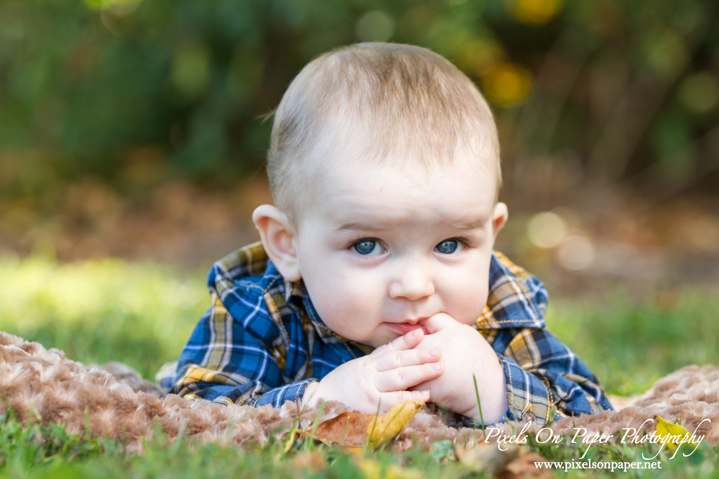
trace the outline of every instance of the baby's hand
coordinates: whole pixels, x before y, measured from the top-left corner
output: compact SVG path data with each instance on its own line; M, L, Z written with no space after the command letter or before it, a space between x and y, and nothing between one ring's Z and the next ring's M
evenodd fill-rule
M308 385L303 397L303 404L311 406L316 404L321 400L337 400L363 413L376 413L379 403L384 412L397 403L414 399L429 401L429 391L425 390L408 391L407 389L420 383L432 380L443 374L443 364L438 362L441 354L439 348L429 348L413 349L422 341L424 334L420 328L406 334L383 346L376 349L370 354L347 362L332 371L319 382Z
M480 420L474 386L473 373L476 377L481 402L483 418L487 425L500 421L507 409L507 395L503 369L496 354L484 337L473 327L460 323L446 313L439 313L429 318L424 325L430 333L424 339L418 347L427 348L435 347L441 350L445 371L440 377L417 385L415 389L430 389L432 402L441 407L465 416Z

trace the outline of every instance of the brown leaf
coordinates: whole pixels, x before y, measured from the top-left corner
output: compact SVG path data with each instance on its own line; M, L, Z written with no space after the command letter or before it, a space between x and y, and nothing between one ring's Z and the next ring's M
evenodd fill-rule
M551 479L555 477L552 471L547 469L541 469L535 466L535 462L547 462L547 459L542 456L535 453L527 452L520 455L495 474L498 479L523 479L527 478L538 479Z
M494 474L503 469L509 463L518 457L520 450L516 445L508 445L505 451L500 450L497 444L482 442L470 448L465 448L458 446L455 447L455 453L459 462L476 472L487 471Z
M522 479L526 478L543 479L553 478L554 476L551 470L540 469L535 466L533 462L546 462L545 458L537 454L526 451L515 445L508 445L505 451L499 450L498 445L494 443L486 443L482 442L473 447L466 449L455 445L455 453L459 462L476 472L488 471L499 479Z
M412 417L424 407L424 402L415 400L396 404L386 415L362 414L354 412L344 412L333 418L319 424L314 434L314 438L327 444L337 443L350 447L358 447L367 445L371 438L371 445L377 447L397 435L406 425ZM303 433L310 434L310 430Z
M313 450L311 451L303 452L294 457L291 462L294 467L305 470L320 471L325 469L327 465L325 458L318 450Z
M314 438L326 443L339 443L348 446L362 446L366 444L369 436L368 428L371 428L373 422L375 421L376 415L367 415L354 412L343 412L334 418L324 421L318 425L314 435Z

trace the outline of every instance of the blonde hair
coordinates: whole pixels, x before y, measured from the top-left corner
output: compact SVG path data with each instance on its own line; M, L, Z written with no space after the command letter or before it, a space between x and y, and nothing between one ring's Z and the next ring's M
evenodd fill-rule
M442 56L417 46L379 43L361 43L344 47L325 53L305 66L289 86L280 103L275 114L267 167L271 190L276 205L285 212L295 225L300 211L312 195L311 186L321 174L320 160L332 154L332 161L348 161L355 158L378 163L391 156L427 166L452 164L458 148L468 151L477 164L495 175L497 196L501 183L499 145L495 123L488 105L472 81Z

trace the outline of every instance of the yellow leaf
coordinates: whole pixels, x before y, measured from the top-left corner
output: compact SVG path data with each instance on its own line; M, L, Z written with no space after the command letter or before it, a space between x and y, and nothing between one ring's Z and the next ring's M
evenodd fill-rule
M679 436L679 439L685 437L685 435L691 436L689 432L685 428L680 425L670 423L659 416L656 416L657 421L656 430L657 436L662 438L668 436ZM681 441L675 439L667 442L667 446L670 450L675 448ZM694 446L695 446L695 443L689 442Z
M402 402L397 404L390 409L385 416L378 416L376 424L370 425L368 431L371 435L370 439L373 445L377 447L395 436L404 428L411 418L419 412L424 407L425 403L418 400Z
M417 471L412 469L404 468L394 464L385 465L373 460L365 458L359 464L359 468L367 479L421 479L421 474Z

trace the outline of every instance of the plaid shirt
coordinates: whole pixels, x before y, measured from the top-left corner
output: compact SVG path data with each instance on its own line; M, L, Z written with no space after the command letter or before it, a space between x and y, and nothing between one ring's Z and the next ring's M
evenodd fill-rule
M213 304L195 328L179 359L172 391L191 400L201 398L225 404L262 405L271 404L278 408L286 401L301 398L308 383L319 380L343 363L371 352L373 348L341 337L328 328L318 316L302 282L291 282L284 279L265 253L261 243L253 243L216 262L207 279ZM509 408L505 417L510 420L531 420L544 424L555 410L555 420L569 415L591 414L612 408L592 372L574 353L547 330L544 318L547 301L547 290L539 280L496 251L491 260L487 305L475 326L496 352L503 366L506 380Z

